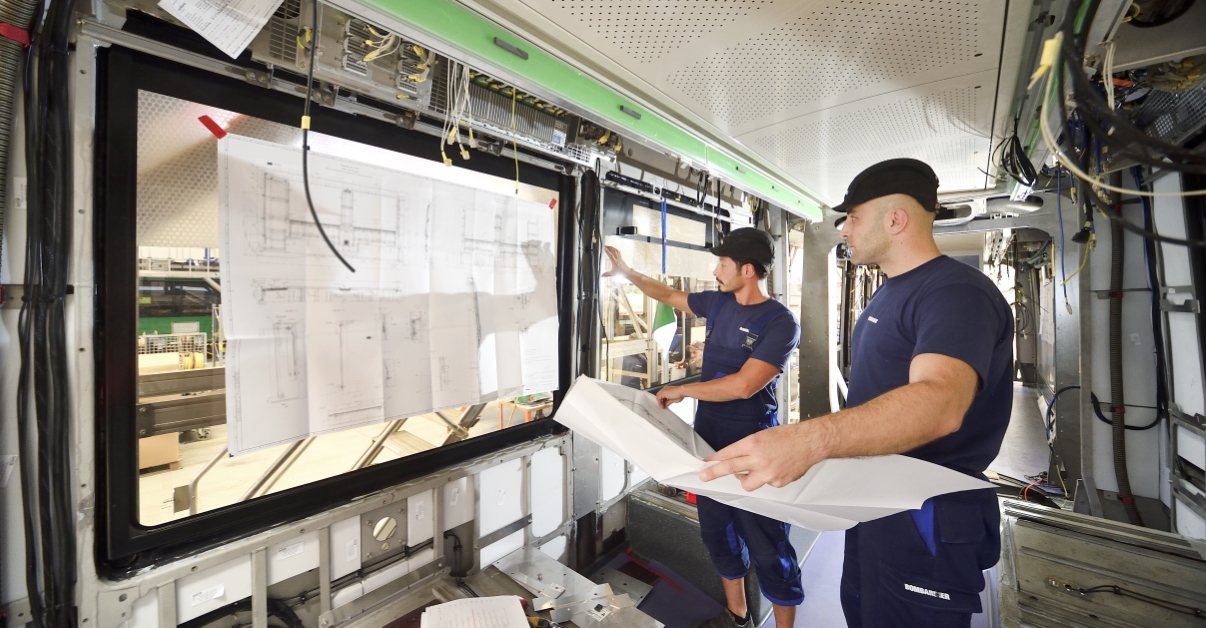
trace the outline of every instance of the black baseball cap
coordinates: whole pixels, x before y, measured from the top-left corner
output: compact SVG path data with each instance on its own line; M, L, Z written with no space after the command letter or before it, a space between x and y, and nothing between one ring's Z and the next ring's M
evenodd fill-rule
M894 194L904 194L912 197L925 209L936 212L939 208L937 196L939 181L933 169L925 163L915 159L901 158L880 162L867 168L857 175L850 184L842 203L832 209L838 213L847 213L854 207L871 200Z
M762 265L764 270L770 267L774 259L774 248L772 236L761 230L753 228L740 228L732 231L725 237L722 243L713 247L710 251L715 255L733 259L750 260Z

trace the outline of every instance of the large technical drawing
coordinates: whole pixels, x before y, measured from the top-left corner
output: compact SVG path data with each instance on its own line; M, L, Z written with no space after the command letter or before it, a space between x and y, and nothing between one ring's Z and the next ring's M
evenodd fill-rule
M399 154L385 165L314 153L310 157L311 196L324 230L357 272L346 271L323 242L306 205L300 170L300 149L229 135L218 144L223 297L222 322L227 334L227 413L231 454L253 451L313 435L489 400L556 389L557 375L554 212L542 203L422 174L427 162Z

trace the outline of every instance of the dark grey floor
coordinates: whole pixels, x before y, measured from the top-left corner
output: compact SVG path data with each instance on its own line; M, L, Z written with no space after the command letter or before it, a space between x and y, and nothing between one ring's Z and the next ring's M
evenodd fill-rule
M1048 469L1049 454L1042 415L1038 406L1038 395L1034 388L1015 384L1011 420L998 457L989 466L989 470L1021 480L1028 475L1032 476Z

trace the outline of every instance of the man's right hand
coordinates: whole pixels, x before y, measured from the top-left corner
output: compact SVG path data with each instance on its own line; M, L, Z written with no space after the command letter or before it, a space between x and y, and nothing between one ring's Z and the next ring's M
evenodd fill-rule
M625 263L619 250L611 246L605 246L604 250L613 267L601 276L606 277L619 276L626 277L631 268Z

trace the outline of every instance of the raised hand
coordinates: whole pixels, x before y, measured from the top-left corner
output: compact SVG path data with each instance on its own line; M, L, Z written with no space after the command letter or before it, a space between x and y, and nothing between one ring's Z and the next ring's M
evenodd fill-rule
M604 250L611 263L612 268L603 274L604 277L619 276L626 276L630 269L623 259L619 250L611 246L605 246Z

